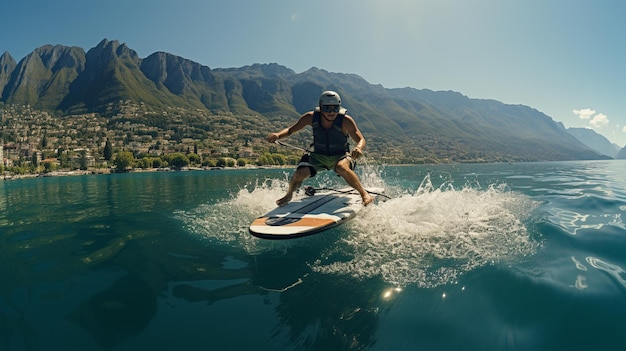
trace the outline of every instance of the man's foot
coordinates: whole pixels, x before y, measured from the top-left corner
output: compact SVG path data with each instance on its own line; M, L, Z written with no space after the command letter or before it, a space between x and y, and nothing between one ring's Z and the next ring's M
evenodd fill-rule
M374 197L373 197L368 193L366 196L362 197L362 202L363 206L367 206L369 204L374 201Z
M293 194L294 193L287 193L285 196L280 199L277 200L276 203L279 207L282 207L286 205L291 201Z

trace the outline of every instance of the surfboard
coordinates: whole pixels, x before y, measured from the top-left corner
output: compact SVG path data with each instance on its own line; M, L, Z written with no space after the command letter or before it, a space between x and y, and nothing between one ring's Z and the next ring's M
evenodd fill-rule
M294 200L282 207L278 207L271 211L264 214L253 221L249 227L249 233L259 238L270 239L290 239L318 233L327 230L343 223L353 218L364 207L361 202L361 197L356 190L349 188L334 190L317 190L314 195L306 196Z

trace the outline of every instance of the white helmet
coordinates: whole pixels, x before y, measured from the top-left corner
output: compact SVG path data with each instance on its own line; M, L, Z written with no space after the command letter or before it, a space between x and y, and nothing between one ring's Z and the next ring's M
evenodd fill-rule
M333 91L324 91L321 95L319 99L319 105L320 109L323 105L341 105L341 99L338 93L337 93Z

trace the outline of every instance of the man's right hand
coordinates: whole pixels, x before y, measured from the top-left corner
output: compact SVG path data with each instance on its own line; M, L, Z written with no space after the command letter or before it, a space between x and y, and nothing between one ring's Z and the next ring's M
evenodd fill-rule
M272 133L268 135L267 140L270 143L275 143L279 138L279 137L278 133Z

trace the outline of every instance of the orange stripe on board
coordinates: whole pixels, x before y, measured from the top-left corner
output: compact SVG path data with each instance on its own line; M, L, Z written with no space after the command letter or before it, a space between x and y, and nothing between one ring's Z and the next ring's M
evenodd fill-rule
M283 227L295 226L316 227L322 227L331 224L336 223L336 221L332 219L324 218L317 218L305 217L295 222L283 225ZM265 222L269 217L262 217L257 219L250 225L257 226L267 226Z
M264 226L267 219L267 217L261 217L256 219L252 222L251 226Z

